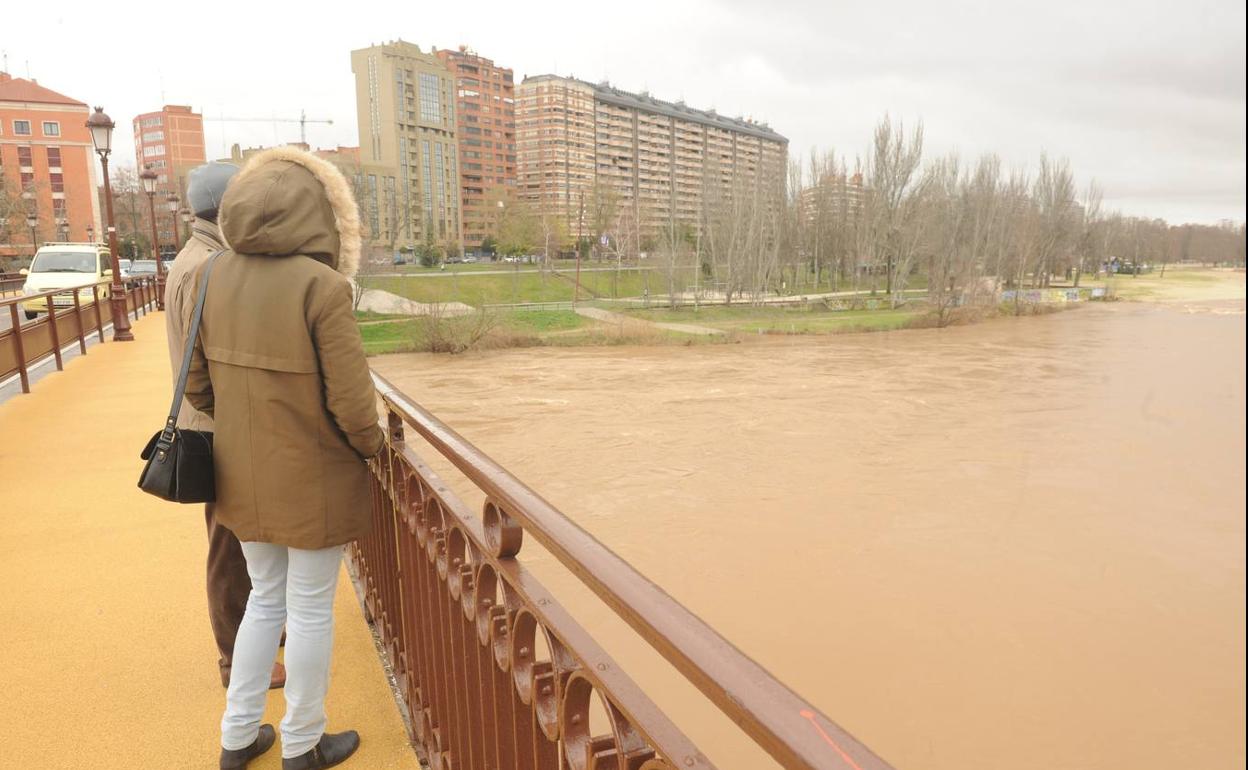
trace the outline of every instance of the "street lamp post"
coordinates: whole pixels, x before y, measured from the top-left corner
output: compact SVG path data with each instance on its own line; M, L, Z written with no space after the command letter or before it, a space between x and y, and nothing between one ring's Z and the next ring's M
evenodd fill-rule
M152 243L153 256L156 264L157 300L158 309L164 311L164 279L159 240L157 231L154 201L158 175L148 167L140 175L144 190L149 200L149 211L151 223Z
M108 156L111 151L111 140L115 123L103 112L101 107L97 107L86 123L86 127L90 130L94 147L101 161L107 219L106 226L112 266L112 274L109 295L114 327L114 341L130 341L134 339L126 307L126 301L122 284L113 208L113 201L108 170Z
M166 198L167 208L171 216L172 236L173 242L172 247L175 254L180 248L180 241L178 217L178 212L180 208L180 200L178 194L171 191Z
M64 217L57 219L58 232L62 241L69 241L69 227L68 220Z
M26 223L31 232L32 259L38 248L37 235L38 217L36 213L31 212L26 215Z

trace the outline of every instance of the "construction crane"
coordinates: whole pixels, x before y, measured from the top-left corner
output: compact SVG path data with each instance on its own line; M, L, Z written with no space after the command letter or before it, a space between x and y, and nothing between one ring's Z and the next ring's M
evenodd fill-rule
M313 123L332 125L333 121L329 119L307 119L305 110L301 110L300 117L296 119L284 118L248 118L226 117L215 117L205 116L203 120L222 122L257 122L280 123L300 123L300 142L306 146L306 124Z

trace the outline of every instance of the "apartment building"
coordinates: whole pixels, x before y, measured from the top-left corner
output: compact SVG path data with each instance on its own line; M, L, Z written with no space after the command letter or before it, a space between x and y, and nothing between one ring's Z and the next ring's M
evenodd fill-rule
M202 115L193 111L189 105L165 105L160 111L141 114L133 119L134 142L136 157L136 168L140 170L150 167L158 175L157 186L162 193L174 192L184 199L187 177L191 169L206 162L205 140Z
M456 124L459 153L460 204L463 230L463 241L465 249L478 249L484 240L497 236L501 206L514 197L516 181L516 152L514 86L513 70L499 66L464 46L455 50L435 50L435 55L443 61L454 77L458 110Z
M96 238L102 234L99 202L95 193L98 182L93 146L85 124L90 112L86 104L40 85L37 81L13 77L0 70L0 256L26 256L32 254L37 243L52 240L87 240L89 230ZM33 213L37 220L33 235L27 224L27 215Z
M595 180L595 107L594 88L591 84L569 78L544 75L526 78L517 90L516 133L517 137L517 195L539 211L559 217L571 225L569 233L581 235L586 200L592 197ZM630 155L621 147L621 156Z
M860 215L864 195L863 176L859 171L849 174L831 172L826 172L821 175L816 183L802 189L799 195L799 203L803 219L808 224L812 224L821 218L852 221Z
M612 87L553 75L526 77L517 90L518 193L541 211L565 217L573 236L591 235L586 212L595 196L612 195L618 202L618 218L633 217L642 232L651 235L673 223L697 229L704 205L750 190L758 190L778 202L783 189L788 140L762 123L719 115L712 110L701 110Z
M359 159L363 194L360 201L365 239L377 250L391 250L430 241L457 249L462 242L459 163L456 142L456 77L436 54L422 52L418 46L400 40L351 51L351 66L356 79L357 113L360 140Z

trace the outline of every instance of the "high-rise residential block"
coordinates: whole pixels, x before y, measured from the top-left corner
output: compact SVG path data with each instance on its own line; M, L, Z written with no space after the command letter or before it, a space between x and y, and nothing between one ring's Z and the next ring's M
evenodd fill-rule
M436 243L453 249L462 244L459 167L456 143L456 89L454 75L435 54L422 52L415 44L397 41L352 51L351 62L356 84L362 190L360 203L364 236L375 249L394 249L426 243Z
M778 202L783 190L788 141L763 123L735 118L617 89L606 83L597 84L553 75L526 77L517 90L518 195L545 213L565 218L570 233L578 237L590 234L587 209L593 207L593 199L611 196L618 202L616 220L631 217L640 232L651 234L671 225L699 228L704 206L754 188Z
M141 171L149 167L158 175L157 188L165 193L174 192L184 198L187 177L191 169L206 162L206 154L202 115L183 105L166 105L160 111L141 114L133 119L134 142L137 168Z
M435 52L454 76L458 111L456 125L459 153L461 214L463 223L463 241L466 249L478 249L485 239L497 236L500 206L514 197L516 177L514 86L513 70L499 66L462 45L456 50L443 49Z
M98 182L93 146L85 124L90 112L86 104L40 85L37 81L13 77L0 70L0 256L24 256L33 253L31 228L27 224L27 216L33 214L36 220L33 237L36 242L59 240L86 241L89 227L93 237L102 238L99 203L96 193Z
M569 78L539 76L526 78L517 90L517 112L518 196L539 211L573 224L571 231L577 234L576 224L582 220L585 198L592 195L595 181L595 107L594 88L591 84Z

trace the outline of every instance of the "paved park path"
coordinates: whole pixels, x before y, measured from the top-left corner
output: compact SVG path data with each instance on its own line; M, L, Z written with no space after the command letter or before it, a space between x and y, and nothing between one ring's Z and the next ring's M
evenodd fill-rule
M636 324L687 334L708 336L727 334L724 330L710 327L692 324L650 321L596 308L584 307L576 307L576 313L582 316L604 322L623 325Z
M215 768L224 701L206 610L204 579L206 543L201 507L170 504L143 494L134 486L141 467L138 452L163 419L171 388L163 315L155 313L134 323L136 342L103 344L35 384L32 394L15 397L0 405L0 584L3 593L0 652L4 696L0 703L0 767L51 770L63 768ZM350 767L419 769L344 567L335 606L337 620L328 704L329 730L359 729L363 745ZM281 690L270 691L265 722L278 723L285 708ZM277 746L251 765L252 770L271 770L281 767Z

